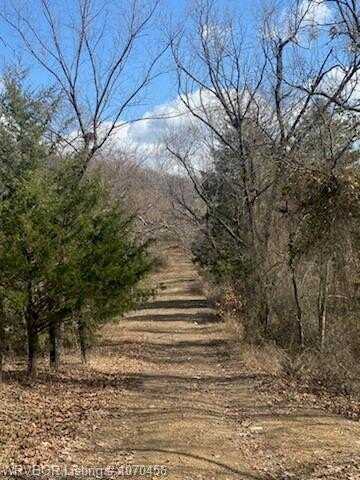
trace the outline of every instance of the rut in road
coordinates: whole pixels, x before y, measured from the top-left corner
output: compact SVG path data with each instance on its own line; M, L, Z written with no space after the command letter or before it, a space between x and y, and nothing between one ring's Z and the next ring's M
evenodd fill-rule
M308 478L315 465L327 464L335 458L348 464L360 451L360 425L339 417L324 413L317 409L294 409L289 405L271 406L256 392L261 377L244 370L233 354L229 334L203 293L201 280L191 262L180 249L168 248L167 253L167 267L154 277L160 288L158 296L141 310L131 313L123 323L105 330L102 347L105 355L121 355L138 366L135 372L130 371L124 378L122 399L110 405L108 411L98 413L103 416L102 426L93 433L86 449L81 450L82 463L107 466L123 463L166 465L169 479L200 480L285 478L281 472L295 472L296 476L287 478Z

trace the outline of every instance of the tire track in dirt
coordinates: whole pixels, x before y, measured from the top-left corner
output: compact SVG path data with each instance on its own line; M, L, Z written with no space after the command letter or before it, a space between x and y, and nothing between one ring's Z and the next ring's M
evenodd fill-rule
M124 390L120 400L104 414L104 421L88 440L88 447L79 452L82 462L93 465L108 466L130 461L134 464L165 465L171 480L200 480L310 478L315 465L352 457L360 453L360 430L359 425L339 417L326 414L318 410L294 409L284 404L275 408L257 393L259 376L245 371L233 355L228 334L203 292L200 279L190 260L180 250L172 248L167 251L167 267L155 276L155 280L160 286L158 297L142 309L130 314L120 326L115 326L104 334L103 343L104 354L121 356L136 364L137 370L124 376L121 386Z

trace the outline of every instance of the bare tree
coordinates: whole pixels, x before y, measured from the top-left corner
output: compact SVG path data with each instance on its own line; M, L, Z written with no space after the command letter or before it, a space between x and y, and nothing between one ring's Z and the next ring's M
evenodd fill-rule
M61 140L73 148L83 153L83 172L94 154L103 147L115 130L127 122L137 121L136 115L131 115L131 110L142 100L147 87L160 74L159 63L168 46L159 39L153 40L156 35L156 17L159 16L160 0L132 0L128 2L101 2L97 0L78 0L60 5L57 9L49 0L39 0L27 3L5 2L1 18L17 35L26 51L37 63L56 85L67 102L75 121L74 131L70 134L61 136Z
M351 161L350 151L359 137L359 115L360 98L358 94L360 63L359 37L359 8L354 0L294 0L284 8L273 5L266 7L256 35L246 37L236 21L236 14L229 18L219 16L215 1L201 0L194 3L193 23L184 27L171 42L172 54L177 70L179 98L194 119L205 127L218 145L226 152L223 163L231 161L238 166L236 179L229 177L225 167L216 173L223 178L222 188L232 191L238 202L238 213L232 211L231 218L220 212L222 226L236 242L239 248L247 250L253 259L257 287L256 302L261 306L257 315L266 328L270 310L269 301L274 280L274 266L281 264L288 268L289 281L293 286L295 318L298 325L299 344L304 345L302 323L300 283L299 273L292 260L288 258L290 237L282 244L277 230L279 223L292 225L296 214L283 194L289 175L295 172L299 175L314 165L314 151L318 162L331 172ZM219 210L214 208L204 192L203 178L196 174L196 157L189 151L169 145L167 150L183 165L199 196L204 202L210 214L219 216ZM343 121L343 136L337 135L334 142L334 133ZM314 149L314 131L318 132L319 145ZM327 305L324 298L320 304Z

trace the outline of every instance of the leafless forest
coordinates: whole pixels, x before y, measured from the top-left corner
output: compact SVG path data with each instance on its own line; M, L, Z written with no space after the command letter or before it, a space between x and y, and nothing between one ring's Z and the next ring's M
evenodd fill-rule
M166 356L173 382L164 397L172 409L176 397L185 404L220 398L228 431L218 438L211 422L205 423L203 437L185 453L187 470L177 462L168 478L360 479L358 448L351 454L344 445L357 441L360 404L360 0L283 0L254 2L251 19L231 3L213 0L193 0L177 18L170 0L99 1L2 0L0 14L0 53L4 59L0 83L0 416L0 467L65 464L67 442L72 453L81 450L86 465L110 464L95 439L102 411L107 420L109 453L120 434L110 411L129 412L136 402L151 410L154 402L144 380L159 381L157 392L164 386L154 375ZM270 418L280 422L279 404L314 419L314 442L319 441L319 457L307 457L308 449L294 448L293 456L275 448L276 441L255 437L273 427L253 425L256 412L238 414L249 398L258 406L266 396L271 404ZM180 429L190 428L182 416L176 428L168 420L155 457L148 457L141 427L125 450L135 451L140 441L143 465L165 462ZM252 418L243 436L259 454L255 468L244 443L227 445L232 420L242 428ZM212 379L197 398L182 375L184 358L196 381ZM309 404L332 416L328 428L341 432L326 448L329 431L316 430L322 421ZM164 75L173 92L168 104L149 107L153 93L164 88ZM197 451L204 438L207 451L219 441L225 448L220 455ZM247 378L253 382L248 394L238 390ZM292 446L291 428L283 423L287 443ZM150 470L149 479L163 475L165 470ZM201 470L196 462L209 462L209 469ZM85 437L94 450L85 450Z

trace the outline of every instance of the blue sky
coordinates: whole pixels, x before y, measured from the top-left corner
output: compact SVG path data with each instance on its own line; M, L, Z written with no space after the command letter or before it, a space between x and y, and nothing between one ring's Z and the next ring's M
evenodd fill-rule
M254 29L254 15L256 12L255 4L260 2L258 0L218 0L219 10L221 9L225 12L226 10L235 11L239 13L246 23L247 28ZM162 104L176 97L177 96L176 87L173 76L171 74L162 76L154 87L152 93L152 101L154 105ZM191 2L184 0L166 0L166 4L169 11L176 19L185 20L188 14L191 13Z
M123 72L121 88L119 95L120 100L123 91L127 92L135 84L136 76L144 62L150 59L152 51L157 48L165 30L164 26L171 20L172 24L177 24L188 21L188 17L191 13L192 2L187 0L162 0L163 6L158 12L155 23L135 55L134 59L129 63L127 71ZM176 82L173 71L174 67L169 55L164 55L160 70L162 74L154 81L138 103L123 113L119 121L124 122L141 117L145 114L166 114L173 111L178 107ZM21 64L29 69L29 81L33 87L49 85L50 80L49 76L25 51L21 50L14 34L6 25L0 24L0 60L3 70L7 66L21 59ZM232 16L240 21L247 38L251 38L256 28L256 18L261 12L261 7L268 2L264 0L217 0L219 15L231 12ZM110 33L105 37L99 55L100 60L105 62L112 57L112 52L118 48L117 40L112 37L112 32L119 33L122 19L118 11L111 8L127 4L127 0L93 0L97 6L105 5L110 13L104 22L107 27L106 31ZM143 121L122 129L118 141L128 140L134 145L154 145L164 129L164 121L154 121ZM32 24L36 25L36 33L42 34L47 24L36 8L39 0L2 0L12 8L16 5L21 5L21 10L26 18L31 18ZM72 21L71 12L79 0L48 0L62 26ZM91 103L94 94L87 79L89 69L84 68L84 75L80 84L82 92L87 99ZM73 53L73 44L68 34L64 32L64 45ZM284 9L291 0L278 0ZM147 42L146 38L151 38L156 41ZM111 112L107 115L111 118Z
M0 66L2 70L15 62L16 63L20 60L22 65L29 69L29 79L32 85L36 86L46 84L49 80L48 76L40 66L19 47L14 35L4 24L1 24L0 34L3 41L0 42ZM169 71L162 75L154 82L145 99L143 105L139 107L138 112L145 112L154 106L168 102L176 97L176 87L172 73ZM238 11L244 19L246 26L251 29L253 26L253 14L256 13L256 4L260 4L262 0L218 0L219 11ZM173 22L177 22L186 21L187 16L191 11L191 2L184 0L163 0L164 9L158 12L162 14L166 11L168 16L171 17ZM36 3L36 1L28 3L27 0L19 0L18 5L31 5L30 11L34 16L36 23L40 30L45 25L40 15L34 15L33 7ZM57 11L61 13L66 1L71 5L71 3L76 4L75 0L51 0L50 5L56 5L60 7ZM164 63L164 70L169 70L169 65ZM16 0L9 0L9 4L16 3Z
M165 110L173 105L177 97L177 91L175 78L173 70L174 66L169 53L163 58L160 70L163 72L149 87L137 104L126 110L121 116L121 122L141 117L146 114ZM23 49L13 30L4 23L0 23L0 65L3 70L10 65L20 62L22 66L27 68L29 73L28 83L33 87L47 86L54 81L45 70ZM162 0L162 7L158 10L155 24L149 33L150 37L159 38L153 44L160 43L160 37L166 32L164 26L171 22L174 26L187 21L188 17L192 12L192 0ZM126 6L128 0L93 0L95 7L106 6L110 13L106 18L107 32L110 32L103 43L100 57L106 59L111 57L112 48L116 48L116 41L111 36L113 32L121 31L121 17L116 17L119 13L119 7ZM31 19L31 24L36 26L36 33L45 38L47 25L39 7L40 0L2 0L5 14L13 11L15 6L20 6L21 14L27 19ZM139 122L130 128L123 128L120 134L121 140L125 136L133 143L143 145L151 144L160 134L165 124L156 122ZM246 29L254 30L253 18L256 13L256 4L260 5L263 0L217 0L220 15L230 11L242 16ZM49 0L49 4L59 20L60 31L64 31L65 52L68 44L69 52L74 49L69 30L63 30L63 26L72 21L71 13L76 7L78 0ZM151 57L151 53L141 49L148 47L145 42L137 52L134 59L128 64L128 70L123 73L123 91L128 91L136 82L136 72L141 70L138 66ZM89 96L89 104L93 103L94 93L86 76L86 71L81 82L82 92ZM140 0L145 3L152 0ZM112 113L108 112L108 117L111 118ZM151 47L156 49L156 44Z

